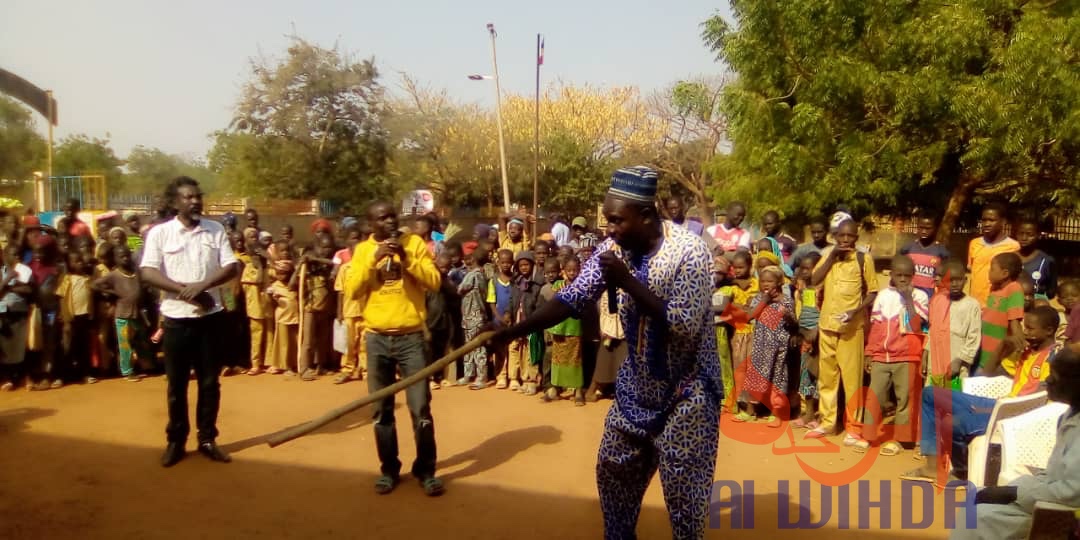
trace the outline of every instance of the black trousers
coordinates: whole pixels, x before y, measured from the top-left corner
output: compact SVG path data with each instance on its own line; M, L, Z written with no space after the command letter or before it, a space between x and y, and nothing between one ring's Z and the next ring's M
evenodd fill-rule
M188 415L187 392L190 371L194 369L198 386L198 399L196 407L196 422L199 443L214 441L218 434L216 423L220 400L219 374L222 368L223 340L222 330L227 328L227 314L221 312L198 318L182 319L164 318L164 332L163 341L166 375L168 383L167 396L169 419L166 429L167 441L185 443L190 431Z

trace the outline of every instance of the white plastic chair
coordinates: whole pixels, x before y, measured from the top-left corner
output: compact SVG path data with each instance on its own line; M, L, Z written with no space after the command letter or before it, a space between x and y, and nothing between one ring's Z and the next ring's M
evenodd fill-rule
M975 376L962 379L962 392L966 394L973 395L995 399L1000 399L1006 397L1011 392L1014 381L1011 377L1005 376L986 377L984 376Z
M995 432L997 424L1002 420L1015 417L1047 404L1047 394L1044 390L1030 395L1018 397L997 399L993 409L984 435L974 437L968 447L968 480L977 487L984 487L989 463L988 457L992 437Z
M1038 408L1014 417L1002 420L998 423L991 438L991 445L1000 441L1001 449L1001 468L996 485L1005 485L1021 476L1030 474L1039 469L1045 469L1056 441L1057 428L1061 417L1070 408L1066 403L1050 402Z

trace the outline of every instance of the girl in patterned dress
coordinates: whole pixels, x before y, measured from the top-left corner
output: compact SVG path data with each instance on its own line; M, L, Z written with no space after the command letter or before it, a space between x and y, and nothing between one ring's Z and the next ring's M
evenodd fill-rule
M731 351L734 376L734 388L730 395L725 394L726 408L738 413L741 405L749 404L749 398L743 391L743 381L746 375L746 363L750 356L752 347L752 336L753 322L735 326L735 331L731 338ZM740 250L733 255L731 265L734 278L731 285L722 288L721 292L729 299L733 307L748 312L751 301L758 292L758 280L751 276L752 258L749 252Z
M466 341L471 341L488 321L489 313L485 302L484 293L487 289L484 265L488 258L488 252L479 247L464 257L469 270L458 287L458 294L462 296L461 309ZM459 386L468 384L471 377L476 377L470 386L471 390L480 390L487 387L487 353L483 346L467 354L464 361L464 375L456 382Z
M569 317L547 331L552 335L551 386L542 397L545 403L559 399L558 388L564 388L572 392L576 407L585 405L581 338L582 334L581 319ZM580 262L575 258L570 258L562 267L565 279L556 282L552 289L556 292L567 286L577 278L580 272Z
M788 369L786 361L791 334L789 329L795 322L792 300L782 292L781 288L784 278L784 272L777 266L768 266L759 272L760 293L751 302L750 318L756 320L752 333L753 344L750 362L744 381L744 389L754 399L768 406L770 410L768 421L769 427L780 427L789 414L788 387ZM747 421L753 419L749 413L744 412L736 416L735 421Z

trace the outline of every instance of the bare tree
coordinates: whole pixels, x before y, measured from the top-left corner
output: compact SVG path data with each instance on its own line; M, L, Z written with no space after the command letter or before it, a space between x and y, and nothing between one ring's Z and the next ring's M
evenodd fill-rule
M657 148L653 163L669 184L668 188L674 195L681 191L688 197L692 207L696 205L705 223L710 222L713 214L713 204L708 191L712 183L718 180L710 177L707 171L707 165L717 153L722 151L727 143L727 121L720 111L720 101L725 87L733 78L729 75L714 77L700 77L690 80L680 81L650 96L649 103L651 113L663 121L667 127L666 133Z

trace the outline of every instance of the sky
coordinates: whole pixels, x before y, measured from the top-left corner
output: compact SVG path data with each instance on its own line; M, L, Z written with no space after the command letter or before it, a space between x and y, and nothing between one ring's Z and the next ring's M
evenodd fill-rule
M212 144L208 134L226 126L248 72L249 58L260 55L281 58L291 33L328 48L336 44L360 57L373 57L388 90L398 92L401 72L432 88L445 88L456 100L492 105L496 96L491 81L469 81L467 74L492 74L491 43L485 24L495 23L500 81L504 93L534 93L536 33L546 36L542 85L558 80L577 85L636 86L645 94L686 78L723 71L700 37L700 24L714 13L731 14L724 0L550 0L533 2L482 0L283 1L213 0L165 1L156 0L52 0L5 0L0 19L0 66L44 89L53 89L60 115L55 138L80 133L109 139L121 158L137 145L157 147L167 152L203 158ZM44 120L39 118L38 129L44 133Z

